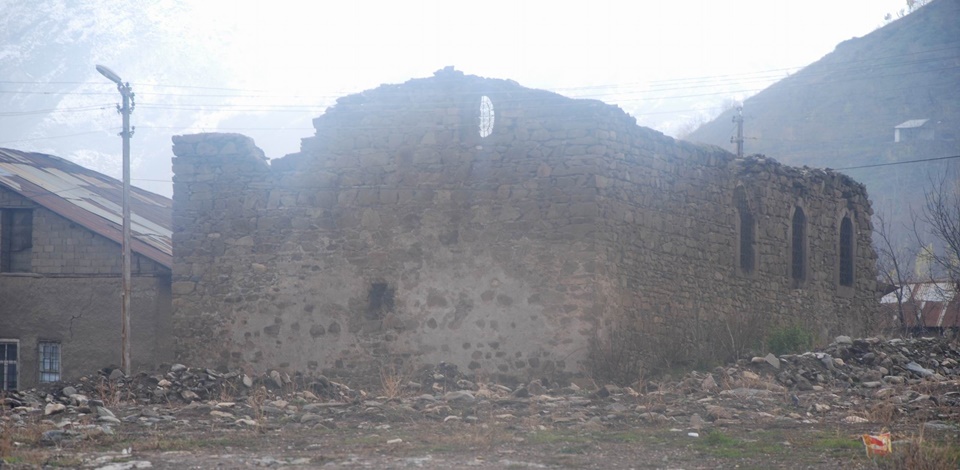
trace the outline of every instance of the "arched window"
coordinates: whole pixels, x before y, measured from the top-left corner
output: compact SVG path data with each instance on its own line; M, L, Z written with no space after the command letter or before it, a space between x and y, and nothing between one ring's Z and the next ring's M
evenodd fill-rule
M839 251L839 282L841 286L853 286L854 280L854 245L853 226L849 216L844 216L840 224Z
M796 288L806 279L806 224L805 215L801 207L796 207L793 216L791 226L791 276L794 282Z
M755 268L755 247L754 218L749 208L747 201L746 192L743 186L739 186L735 189L734 196L734 202L738 213L739 219L738 231L739 237L739 265L741 272L748 274L753 272Z

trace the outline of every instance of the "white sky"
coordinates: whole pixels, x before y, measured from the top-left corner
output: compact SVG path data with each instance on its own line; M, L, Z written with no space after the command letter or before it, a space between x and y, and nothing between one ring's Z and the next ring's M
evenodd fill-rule
M254 2L193 2L191 24L198 29L215 25L211 35L219 59L230 63L236 87L300 95L286 98L286 103L316 102L373 87L429 75L448 64L470 74L515 80L528 87L551 89L566 95L599 98L637 114L639 121L672 135L690 112L671 115L668 111L701 109L710 114L721 100L744 98L829 53L841 41L869 33L882 24L884 14L904 7L904 0L846 0L824 1L750 0L735 1L681 0L654 2L600 1L580 2L550 1L432 1Z
M35 68L72 61L89 73L85 82L52 106L65 112L51 112L39 126L13 135L0 126L1 145L63 156L115 177L118 120L110 83L93 71L93 63L104 63L134 85L138 103L132 119L137 129L132 146L134 184L162 194L170 195L170 135L220 131L249 134L271 159L298 151L301 138L313 135L311 121L342 95L428 75L450 64L468 74L515 80L523 86L552 90L570 97L594 98L622 107L644 125L672 135L691 129L691 123L715 117L732 100L742 100L829 53L843 40L865 35L883 24L884 15L905 7L905 0L763 0L571 1L341 0L148 0L132 5L126 0L41 0L39 15L72 18L69 29L58 36L52 47L24 49L44 51ZM96 47L92 57L77 58L70 42L89 36ZM19 54L18 38L8 37L0 52ZM39 85L23 85L29 90L56 89ZM84 106L101 109L70 112ZM10 5L34 0L7 0Z

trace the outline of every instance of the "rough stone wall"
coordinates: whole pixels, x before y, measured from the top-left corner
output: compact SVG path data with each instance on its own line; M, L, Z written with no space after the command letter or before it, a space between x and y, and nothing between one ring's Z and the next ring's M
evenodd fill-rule
M814 182L768 173L747 177L727 151L684 144L639 127L621 111L599 102L568 99L554 94L526 89L508 81L483 79L445 70L433 77L344 97L315 122L316 136L303 140L302 151L268 163L246 136L211 134L174 137L174 325L179 359L194 363L327 372L359 372L389 361L424 363L450 362L479 373L531 376L584 372L591 341L606 321L635 314L639 305L656 305L662 322L684 319L690 303L715 301L719 308L704 313L715 317L749 304L748 290L763 291L764 304L750 305L756 312L775 305L778 314L790 311L791 290L761 275L779 261L760 252L761 267L750 286L730 290L735 234L730 202L736 179L756 180L756 200L775 200L779 191ZM484 138L478 130L483 95L491 100L495 109L493 132ZM839 305L819 280L809 288L830 310ZM762 227L776 232L783 216L778 204ZM775 240L757 242L778 254ZM821 197L840 198L831 191Z
M862 334L876 318L875 254L871 244L870 206L864 187L843 175L822 170L791 168L759 156L738 159L719 149L678 142L650 130L634 126L626 115L599 126L598 134L605 142L599 189L601 234L602 281L608 308L607 327L631 327L640 332L652 368L675 363L707 363L755 349L772 330L786 326L800 326L822 341L839 334ZM734 201L734 190L743 187L755 225L755 268L751 273L740 270L738 214ZM806 216L806 280L796 286L791 277L791 218L795 207L801 207ZM855 231L854 286L846 287L839 284L839 228L843 216L850 216Z
M38 378L38 341L56 341L61 343L62 377L67 381L103 367L119 365L120 354L120 247L114 242L89 231L13 192L0 187L0 208L33 208L31 273L0 273L0 338L20 340L20 387L34 387ZM136 255L133 264L131 320L132 367L136 370L149 369L172 358L170 312L171 297L169 271L152 260Z

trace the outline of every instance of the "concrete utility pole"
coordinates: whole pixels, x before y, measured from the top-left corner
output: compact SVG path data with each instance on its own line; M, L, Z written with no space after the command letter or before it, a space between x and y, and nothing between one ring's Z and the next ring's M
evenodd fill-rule
M743 158L743 145L744 141L743 134L743 123L742 106L738 106L737 109L738 114L734 116L732 120L737 124L737 137L731 137L731 143L736 143L736 153L738 158Z
M122 138L122 163L123 167L122 208L122 276L121 331L121 368L126 375L131 375L131 358L129 341L130 329L131 268L131 261L130 198L130 139L133 133L130 126L130 115L134 106L134 95L128 82L123 82L119 76L108 68L101 65L96 65L96 70L104 76L117 84L118 89L122 97L122 107L118 105L118 112L122 114L123 131L119 134Z

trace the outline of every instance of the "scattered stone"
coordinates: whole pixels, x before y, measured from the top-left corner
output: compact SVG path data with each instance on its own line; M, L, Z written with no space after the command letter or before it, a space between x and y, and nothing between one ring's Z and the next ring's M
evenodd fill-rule
M921 366L915 362L911 361L905 366L907 370L918 374L924 377L928 377L934 375L934 371L928 369Z
M104 417L115 418L115 414L104 406L95 406L91 409L93 409L98 417Z
M702 391L707 392L711 392L715 391L719 388L712 374L707 374L706 378L701 381L701 387Z
M63 412L66 408L66 406L60 403L50 403L45 406L43 414L47 416Z
M465 390L459 391L454 391L444 394L443 400L450 403L465 404L473 403L476 399L473 393Z
M780 362L778 358L771 353L768 353L764 358L765 361L776 369L780 370Z
M66 439L72 437L72 433L68 431L57 429L42 432L40 439L40 443L47 445L55 445L60 443Z
M865 418L858 416L850 415L843 418L843 422L849 424L857 424L866 423L870 421Z
M538 381L531 381L526 387L530 395L542 395L547 392L546 388Z
M281 374L277 370L272 370L268 373L271 380L272 385L279 389L282 389L284 384Z

